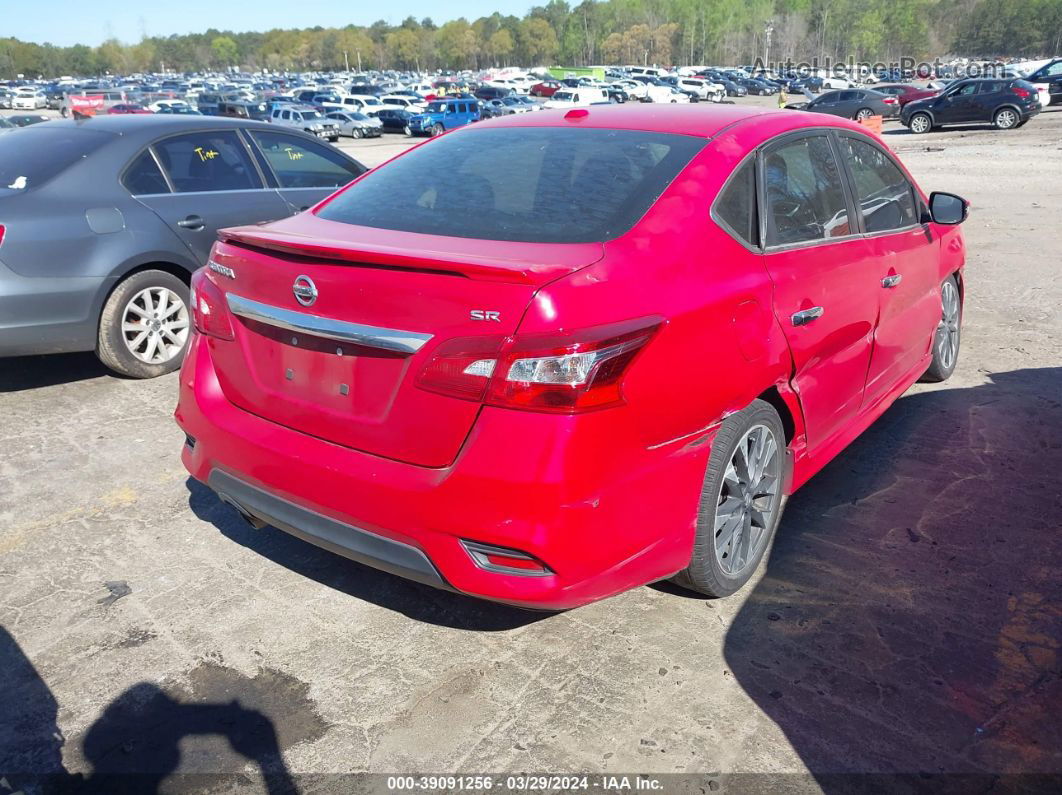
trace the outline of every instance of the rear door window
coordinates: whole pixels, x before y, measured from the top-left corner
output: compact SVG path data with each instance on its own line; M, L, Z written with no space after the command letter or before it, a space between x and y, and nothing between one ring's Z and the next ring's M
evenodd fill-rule
M264 155L267 162L277 177L282 188L336 187L344 185L364 171L325 145L289 134L255 130L249 130L250 135Z
M873 145L844 135L841 139L841 151L846 160L853 179L856 197L859 204L866 232L875 233L912 226L919 222L913 188L900 169L886 154Z
M176 191L181 193L194 192L256 189L262 187L259 177L245 147L234 131L203 131L164 138L153 145L162 165L167 172Z
M769 150L765 156L764 177L766 196L767 246L775 246L814 241L823 241L851 234L847 204L838 165L827 137L817 135L804 137Z
M126 170L122 178L123 185L134 195L145 195L169 193L169 188L163 175L150 151L144 150L130 165Z
M371 172L317 211L325 219L378 228L468 238L551 243L570 243L608 240L624 233L638 220L706 142L693 136L624 130L511 127L472 129L437 139L431 145L415 148L377 171Z

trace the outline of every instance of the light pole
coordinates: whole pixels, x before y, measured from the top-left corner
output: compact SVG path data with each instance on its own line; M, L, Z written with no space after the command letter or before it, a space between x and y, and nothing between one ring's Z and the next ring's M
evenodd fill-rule
M768 68L771 39L774 28L773 20L767 20L764 31L765 33L765 42L764 69Z

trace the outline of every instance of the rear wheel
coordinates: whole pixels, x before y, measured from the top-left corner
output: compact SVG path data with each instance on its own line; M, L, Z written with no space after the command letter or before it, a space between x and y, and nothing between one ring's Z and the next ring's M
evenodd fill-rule
M151 378L176 370L183 359L191 329L191 321L188 305L188 287L181 280L169 273L157 269L137 272L119 284L111 294L103 308L98 331L97 355L104 364L120 374L135 378Z
M1021 119L1018 112L1011 108L1001 108L995 114L993 118L993 123L996 128L1002 130L1008 130L1017 127Z
M928 113L914 113L909 120L908 125L911 132L917 134L928 133L932 128L932 120Z
M961 326L962 302L956 278L952 275L941 285L941 319L934 332L932 344L932 359L929 367L921 380L927 382L940 382L948 379L953 373L957 363L961 340Z
M701 494L693 553L688 567L674 578L678 584L713 597L727 596L737 591L750 579L770 546L784 507L784 467L786 444L782 424L777 412L770 404L757 399L747 408L726 418L714 440Z
M869 108L861 108L854 114L854 119L857 121L862 121L867 119L874 115L872 110Z
M410 137L412 136L412 131L409 125L405 125L403 129L403 132L405 136Z

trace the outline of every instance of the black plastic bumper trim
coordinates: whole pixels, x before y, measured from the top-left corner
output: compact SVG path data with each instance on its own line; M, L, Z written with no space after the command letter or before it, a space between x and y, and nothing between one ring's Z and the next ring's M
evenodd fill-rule
M357 527L337 521L291 502L245 482L221 470L215 469L209 474L208 484L224 501L233 503L248 514L296 537L344 557L387 572L445 590L453 590L422 551L408 544L383 537Z

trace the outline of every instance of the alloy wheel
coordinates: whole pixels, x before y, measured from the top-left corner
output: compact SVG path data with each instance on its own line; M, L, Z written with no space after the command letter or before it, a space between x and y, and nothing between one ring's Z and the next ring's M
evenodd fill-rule
M1008 129L1015 126L1018 120L1017 114L1013 110L1007 109L1003 109L998 112L996 116L996 126L1001 129Z
M772 430L765 425L759 424L749 429L737 446L726 468L715 515L715 556L720 569L729 576L737 577L754 561L758 560L762 546L768 538L773 519L779 507L782 476L782 458L781 449Z
M855 116L856 120L864 120L870 118L871 115L873 115L871 109L864 108L859 110Z
M127 304L122 314L122 337L128 349L138 360L150 364L161 364L169 361L181 353L185 345L189 331L188 309L183 299L167 287L150 287L137 292Z
M928 131L930 127L930 120L925 114L917 114L910 119L910 128L913 133L924 133Z
M957 357L960 341L960 302L957 289L953 281L949 279L944 282L941 290L942 318L937 328L935 344L937 348L937 354L941 364L946 370L950 370Z

